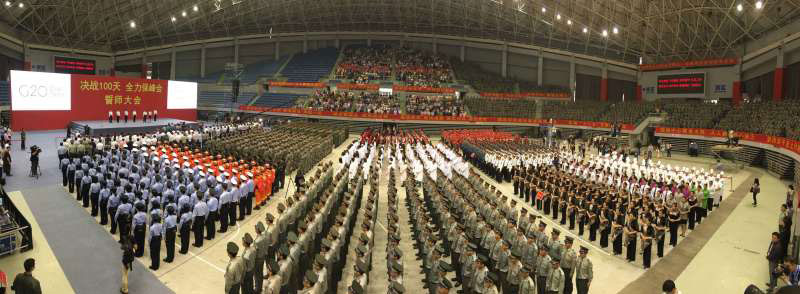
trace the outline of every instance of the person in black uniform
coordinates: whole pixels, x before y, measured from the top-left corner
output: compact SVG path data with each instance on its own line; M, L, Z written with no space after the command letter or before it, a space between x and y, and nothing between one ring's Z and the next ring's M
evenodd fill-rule
M626 214L627 220L624 231L625 236L624 237L626 248L626 259L630 262L635 261L637 253L636 250L637 245L636 244L638 232L638 222L633 214L628 213L630 214Z
M149 268L152 270L158 270L160 265L160 255L162 235L164 232L163 227L161 223L160 215L156 214L152 216L152 223L150 227L149 236L149 249L151 261L151 265Z
M642 228L641 237L643 256L643 265L644 269L650 268L651 262L652 252L652 242L655 231L654 227L649 222L647 217L642 217Z
M698 217L699 212L698 201L693 192L690 192L690 195L688 199L689 210L688 217L688 229L693 230L695 226L695 221Z
M664 247L664 242L666 231L666 227L668 222L666 214L663 209L657 211L656 221L654 224L655 232L655 236L657 251L657 256L662 259L663 255Z
M181 243L179 253L183 254L187 254L189 249L190 237L192 222L192 215L190 207L187 202L181 209L183 212L180 218L180 237Z
M677 237L679 233L678 231L678 227L681 221L680 216L678 209L677 203L673 203L673 204L669 211L668 217L670 234L670 238L669 245L676 246L677 242Z
M618 255L622 254L622 250L623 240L622 240L624 224L624 218L618 211L614 211L615 219L611 225L611 229L613 236L613 251L614 255Z

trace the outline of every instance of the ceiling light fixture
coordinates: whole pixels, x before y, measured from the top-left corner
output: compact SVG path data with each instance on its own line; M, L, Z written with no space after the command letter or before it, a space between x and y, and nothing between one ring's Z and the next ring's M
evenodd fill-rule
M9 1L5 1L5 6L7 7L11 6L11 2Z
M572 21L568 19L567 22L568 25L572 25Z
M199 10L198 6L196 5L193 6L193 11L196 12Z
M172 22L176 22L177 18L175 16L171 16L171 20Z
M755 2L755 8L758 10L762 9L763 6L763 2L760 0Z
M609 36L608 35L608 32L605 28L602 32L602 36L605 37Z
M556 19L559 20L561 19L561 15L560 14L556 14Z
M25 4L24 6L24 3L20 2L18 5L19 8L24 8Z
M617 27L613 27L612 31L614 35L615 34L619 34L617 33L619 32Z
M187 15L186 11L182 11L181 15L184 17L188 16Z
M738 12L742 12L743 10L743 6L741 3L737 5L736 8Z
M130 22L130 27L132 28L136 28L136 23L133 21Z
M584 27L582 31L584 34L587 33L588 33L588 28L586 27Z
M541 13L546 13L547 9L544 7L542 7L541 11L543 12Z

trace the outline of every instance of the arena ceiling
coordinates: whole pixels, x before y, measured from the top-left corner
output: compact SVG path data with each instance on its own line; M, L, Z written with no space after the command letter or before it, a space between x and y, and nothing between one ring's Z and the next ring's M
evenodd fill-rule
M2 0L5 9L0 11L0 22L4 22L8 33L27 42L63 47L105 51L117 51L219 37L230 37L253 34L340 31L399 32L448 35L491 39L528 44L636 63L643 54L652 62L661 62L736 56L737 45L757 38L763 34L792 22L800 15L800 0L763 0L759 6L754 0L187 0Z

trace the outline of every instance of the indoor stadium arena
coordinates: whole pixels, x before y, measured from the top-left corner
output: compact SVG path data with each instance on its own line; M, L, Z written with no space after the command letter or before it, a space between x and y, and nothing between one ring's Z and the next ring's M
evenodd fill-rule
M800 65L800 0L0 0L0 294L56 293L397 294L585 294L800 293L800 230L794 221L800 213Z

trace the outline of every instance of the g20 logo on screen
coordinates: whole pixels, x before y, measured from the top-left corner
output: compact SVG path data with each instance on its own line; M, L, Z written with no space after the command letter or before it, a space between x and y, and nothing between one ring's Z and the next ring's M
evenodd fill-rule
M65 90L59 86L53 85L27 84L23 84L18 87L17 91L21 97L30 98L38 98L59 97L63 97L65 94Z

